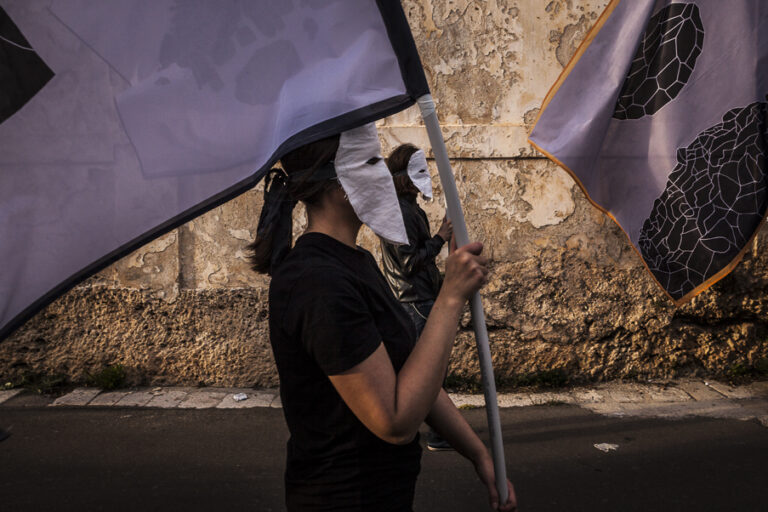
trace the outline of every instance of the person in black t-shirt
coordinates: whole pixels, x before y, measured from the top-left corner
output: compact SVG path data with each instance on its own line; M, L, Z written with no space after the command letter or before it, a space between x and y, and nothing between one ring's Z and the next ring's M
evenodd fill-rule
M286 502L288 511L411 511L416 479L420 469L419 425L425 420L445 437L463 455L472 461L493 505L500 510L514 510L516 503L511 483L508 503L498 505L492 460L486 448L440 387L465 301L486 282L488 270L480 242L456 249L447 259L445 280L421 337L386 283L371 254L355 244L362 223L342 184L344 133L297 149L281 158L282 170L271 170L265 184L265 198L251 260L255 271L272 275L269 293L269 319L270 339L280 378L280 395L289 432L285 478ZM308 225L291 250L291 212L297 200L305 203ZM364 164L376 165L380 157L373 155L364 157Z

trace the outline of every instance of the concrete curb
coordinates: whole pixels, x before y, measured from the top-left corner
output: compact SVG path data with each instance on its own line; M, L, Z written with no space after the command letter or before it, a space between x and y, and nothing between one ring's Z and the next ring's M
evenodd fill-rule
M602 415L676 418L695 416L756 420L768 428L768 381L755 382L745 386L730 386L721 382L686 379L662 383L611 383L553 391L503 393L498 395L499 406L504 408L546 405L574 404ZM50 403L51 407L125 407L194 409L217 408L221 409L266 408L281 408L278 389L161 387L112 391L103 391L93 388L78 388ZM454 393L451 397L458 408L484 407L484 396L477 394ZM12 405L13 399L21 394L21 390L0 390L0 404Z
M0 390L0 404L2 404L22 392L22 390L18 389L13 389L11 390Z

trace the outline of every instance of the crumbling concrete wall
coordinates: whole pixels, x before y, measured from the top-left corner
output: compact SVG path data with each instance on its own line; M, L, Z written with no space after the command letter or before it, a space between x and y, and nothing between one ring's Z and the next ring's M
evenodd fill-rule
M484 291L495 368L500 380L514 382L524 376L556 369L574 381L718 374L759 365L768 355L768 229L764 228L737 269L728 277L679 310L659 290L619 228L590 205L569 176L532 149L525 141L542 100L608 1L561 0L475 1L405 0L404 4L434 95L473 239L482 240L493 263L493 278ZM276 386L278 382L268 341L266 298L268 279L249 271L244 246L253 239L262 197L260 187L150 243L59 299L0 346L0 376L11 381L25 374L58 373L77 381L107 365L123 363L132 383ZM385 152L403 142L429 147L417 110L413 108L379 122ZM479 370L467 314L453 353L451 372L456 380L477 381ZM436 200L424 205L435 228L443 214L441 190L435 176ZM370 231L363 229L359 243L378 254L378 242ZM300 233L305 218L299 208L295 216L295 234Z

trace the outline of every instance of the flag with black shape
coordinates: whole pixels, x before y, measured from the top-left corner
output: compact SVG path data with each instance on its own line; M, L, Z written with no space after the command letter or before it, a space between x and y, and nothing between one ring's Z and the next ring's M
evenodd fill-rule
M623 1L612 0L545 99L529 142L572 174L592 203L613 218L623 229L662 288L679 306L732 271L765 219L768 198L768 5L763 0Z
M74 285L142 245L254 186L282 154L315 140L354 128L407 108L429 91L405 15L398 1L226 0L189 2L185 0L120 0L0 0L0 267L0 339ZM403 243L397 223L389 223L378 234ZM393 186L385 168L386 181L377 188L379 196L390 191L397 205ZM348 186L354 186L355 171L349 171Z

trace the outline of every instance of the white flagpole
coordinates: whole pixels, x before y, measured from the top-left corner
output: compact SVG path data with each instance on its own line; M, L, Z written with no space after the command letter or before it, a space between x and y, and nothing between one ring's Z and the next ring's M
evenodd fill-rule
M479 293L475 293L470 302L473 322L481 370L493 461L497 488L501 504L505 503L508 498L506 467L495 383L484 311ZM453 226L453 232L458 246L466 245L469 241L465 220L447 151L436 113L434 101L429 93L417 99L426 127L437 165L445 197L448 214Z

